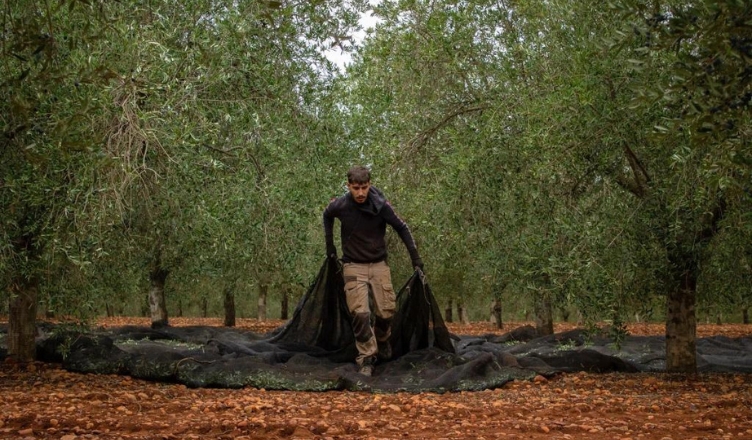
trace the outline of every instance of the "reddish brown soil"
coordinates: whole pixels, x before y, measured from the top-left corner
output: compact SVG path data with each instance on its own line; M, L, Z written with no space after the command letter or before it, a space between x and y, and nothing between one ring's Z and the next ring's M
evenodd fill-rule
M353 392L310 393L269 391L254 389L189 389L181 385L148 382L119 376L73 374L49 364L15 365L7 363L0 365L0 438L42 439L200 439L472 439L752 439L752 375L701 375L689 377L658 374L562 374L547 380L541 377L529 382L512 382L500 389L477 392L437 394L376 394ZM698 337L723 334L732 337L751 334L749 325L701 325L698 330ZM451 330L459 334L501 333L487 323L477 323L465 326L450 324ZM280 320L263 323L243 319L238 326L262 333L281 324ZM662 325L630 325L632 334L662 334ZM221 325L219 320L172 319L171 325ZM103 325L148 324L146 319L112 319L99 322ZM568 330L572 325L559 324L555 331ZM507 324L505 331L523 323Z

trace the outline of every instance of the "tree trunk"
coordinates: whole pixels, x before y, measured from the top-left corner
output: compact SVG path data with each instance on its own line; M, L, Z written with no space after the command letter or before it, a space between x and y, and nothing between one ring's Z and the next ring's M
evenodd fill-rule
M569 322L570 316L570 311L567 309L563 309L562 311L561 309L561 314L563 322Z
M498 296L492 303L491 309L492 319L497 329L503 329L502 314L502 309L501 300Z
M149 317L150 315L150 295L147 293L145 300L142 304L142 305L140 309L142 318L143 317Z
M672 289L667 296L666 347L666 371L673 373L696 373L696 318L695 311L696 297L697 275L695 270L688 268L681 273L678 289Z
M151 286L149 296L150 313L152 322L151 327L156 328L165 327L169 325L165 297L165 286L166 280L169 274L169 270L166 270L157 265L150 274L150 278Z
M665 240L678 240L667 248L670 270L674 271L674 279L678 282L676 286L671 288L667 296L666 339L666 372L696 373L696 289L699 270L699 258L700 252L718 232L719 225L726 212L726 199L722 197L717 200L712 212L705 211L699 220L704 225L700 230L686 231L676 239L675 234L667 224L659 232ZM641 199L649 198L657 208L656 213L665 209L665 204L656 196L649 197L651 179L645 168L628 144L624 144L623 148L632 172L633 179L629 179L623 174L617 177L615 182ZM674 216L674 212L664 214L669 218Z
M550 296L546 293L540 292L536 295L535 302L535 306L534 308L536 329L539 337L540 336L552 335L554 333L553 324L553 314Z
M265 321L267 317L267 308L268 284L259 284L258 306L257 313L257 319L260 321Z
M453 321L453 302L451 298L449 298L447 306L445 309L445 319L444 317L445 322L450 323L454 322Z
M457 306L458 308L458 318L463 325L469 325L470 323L469 317L464 302L458 302Z
M750 323L749 318L749 309L748 307L744 307L742 310L742 320L743 324L748 324Z
M282 294L281 303L280 320L287 320L289 315L289 301L291 290L289 287L284 287Z
M704 228L691 235L689 239L678 240L674 247L669 249L669 262L673 270L676 288L672 288L667 297L666 346L666 371L674 373L697 373L696 336L696 305L697 283L700 273L702 249L706 248L711 239L715 236L725 212L725 199L720 199L712 213L703 214L702 222L706 224Z
M225 287L224 294L224 326L229 327L234 327L236 323L236 313L235 304L234 287L234 283Z
M36 352L35 338L36 334L36 322L38 291L38 282L34 279L28 280L19 278L11 284L10 291L9 314L8 333L7 340L8 358L15 361L24 363L34 361Z
M208 301L207 297L203 297L201 300L201 304L202 316L203 318L207 318L208 316Z
M114 309L113 305L109 303L108 302L105 306L106 310L106 316L109 318L111 318L115 316Z
M55 315L55 311L50 308L49 304L46 304L42 306L44 315L45 318L50 320L54 319ZM38 309L39 309L39 305L38 304ZM39 310L38 311L39 314Z

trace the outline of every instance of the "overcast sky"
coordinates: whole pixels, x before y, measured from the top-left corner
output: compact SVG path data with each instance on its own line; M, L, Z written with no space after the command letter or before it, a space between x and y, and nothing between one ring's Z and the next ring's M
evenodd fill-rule
M359 22L363 29L362 31L356 32L352 35L354 44L359 45L365 37L366 33L366 30L372 28L379 20L372 15L371 11L369 11L360 17ZM340 70L344 71L345 66L352 61L351 57L349 53L343 53L341 49L337 45L331 49L327 50L325 54L328 59L339 66Z

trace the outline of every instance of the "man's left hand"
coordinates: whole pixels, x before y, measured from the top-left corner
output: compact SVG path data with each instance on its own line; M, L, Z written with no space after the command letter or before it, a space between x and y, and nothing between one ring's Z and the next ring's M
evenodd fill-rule
M423 271L424 265L422 261L422 259L418 258L412 261L412 265L414 266L415 270L419 270Z

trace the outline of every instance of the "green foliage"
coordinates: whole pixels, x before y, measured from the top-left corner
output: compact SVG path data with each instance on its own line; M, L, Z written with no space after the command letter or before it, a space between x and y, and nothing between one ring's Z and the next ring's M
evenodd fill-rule
M146 271L160 268L184 276L175 289L188 292L196 278L238 279L301 283L318 262L306 243L319 231L310 224L320 213L312 208L323 186L316 169L321 167L321 154L338 135L337 125L315 114L327 111L326 90L334 72L320 51L332 37L345 35L354 25L361 2L328 2L325 8L306 4L209 2L200 0L185 2L43 2L31 6L18 2L3 11L9 40L4 40L2 59L3 137L1 182L3 247L0 262L5 287L16 277L41 278L44 297L50 308L60 312L95 311L110 294L120 303L142 302Z
M49 280L59 273L86 269L88 262L102 253L94 223L107 219L109 212L99 209L100 189L95 186L97 166L103 166L103 158L95 144L101 142L101 135L96 132L91 115L102 108L97 88L109 82L110 74L98 64L84 57L88 42L109 37L112 31L104 26L114 15L100 8L47 2L37 3L13 2L2 11L7 38L3 39L0 70L0 105L2 140L0 152L0 215L2 248L0 252L0 278L4 293L21 283ZM96 31L85 24L102 25L101 31Z
M712 137L694 135L705 130L656 129L671 121L690 122L700 129L706 121L696 112L682 112L682 103L710 84L708 74L698 69L691 83L680 79L676 68L703 67L702 59L717 48L744 47L745 5L708 2L687 12L703 15L691 25L676 14L657 24L666 44L662 47L653 36L648 47L643 27L650 25L650 8L626 1L610 10L570 1L544 2L519 2L507 8L494 4L455 5L419 2L384 4L376 12L383 21L366 41L349 73L347 106L354 132L360 133L361 151L392 172L394 188L409 188L420 195L406 198L422 250L431 256L426 263L440 298L454 297L470 279L470 292L491 292L483 284L507 286L506 295L551 295L563 310L574 305L586 321L607 319L619 324L633 315L663 317L658 298L674 285L667 259L685 252L703 254L695 239L714 221L709 216L723 191L726 205L736 212L749 202L738 191L749 178L749 166L730 167L729 150L737 160L747 148L746 57L732 56L736 64L711 73L714 78L737 77L715 107L733 112L733 131L721 130ZM661 51L678 40L687 47L675 54ZM706 31L710 26L726 35L721 37ZM661 87L663 100L654 98L656 89Z
M190 312L205 302L218 311L223 286L238 286L238 302L249 308L256 285L268 285L273 296L295 285L298 292L310 281L323 257L321 212L330 198L342 194L345 170L355 162L371 165L375 181L412 228L435 293L443 301L463 302L483 318L490 299L502 296L506 313L522 319L538 297L549 297L561 313L575 312L582 322L612 321L616 332L631 318L663 319L662 296L676 285L676 272L697 266L700 306L726 314L750 302L750 164L750 5L736 1L615 1L602 8L571 0L466 3L413 1L381 2L373 12L380 22L359 45L347 42L366 3L331 0L323 3L191 1L71 2L11 2L5 10L0 72L0 282L5 293L22 280L38 280L46 310L81 316L100 312L129 313L142 309L150 270L169 270L168 293ZM400 240L390 231L388 241L395 283L412 271ZM321 52L335 45L353 53L354 61L341 76Z

